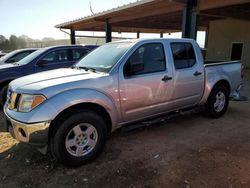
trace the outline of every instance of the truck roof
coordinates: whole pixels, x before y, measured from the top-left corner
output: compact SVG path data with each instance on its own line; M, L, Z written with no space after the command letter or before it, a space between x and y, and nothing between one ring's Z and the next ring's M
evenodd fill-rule
M130 39L122 40L111 42L109 43L113 43L128 42L135 43L143 41L166 41L164 40L175 42L189 42L194 41L194 39L180 38L149 38L145 39Z
M56 46L52 46L44 47L44 49L48 49L57 48L72 47L85 47L81 45L54 45Z

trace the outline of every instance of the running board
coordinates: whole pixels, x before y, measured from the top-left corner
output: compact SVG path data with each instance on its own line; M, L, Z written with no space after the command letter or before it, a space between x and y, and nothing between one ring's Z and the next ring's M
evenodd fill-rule
M136 122L137 123L132 123L125 125L121 128L121 132L124 133L130 132L136 130L148 127L154 125L158 123L161 123L166 122L177 117L184 116L192 115L200 112L204 110L204 107L198 107L190 109L189 109L178 111L177 111L153 118L146 121Z

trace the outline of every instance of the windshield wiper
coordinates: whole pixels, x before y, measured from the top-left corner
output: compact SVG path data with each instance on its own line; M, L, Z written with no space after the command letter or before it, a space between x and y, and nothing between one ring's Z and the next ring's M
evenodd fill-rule
M81 66L77 67L76 65L76 68L81 69L85 69L83 70L87 71L91 70L92 72L96 72L96 69L91 67L83 67Z

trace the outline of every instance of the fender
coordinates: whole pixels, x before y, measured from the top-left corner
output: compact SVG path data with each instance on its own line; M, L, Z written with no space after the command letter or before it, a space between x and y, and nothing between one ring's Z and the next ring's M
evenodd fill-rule
M206 74L205 87L204 93L199 105L204 105L206 102L212 90L216 84L220 81L224 81L228 82L228 83L231 89L231 85L230 80L228 75L224 72L220 74L217 73L219 72L212 73L214 72L209 72ZM231 95L231 90L230 93Z
M59 114L66 109L70 107L78 104L91 103L97 104L105 108L107 112L108 112L110 116L112 121L112 125L116 126L119 118L117 108L113 100L106 94L100 91L93 89L75 89L73 90L69 90L58 94L48 99L42 104L31 111L27 113L23 113L12 111L5 106L5 112L11 117L15 117L14 119L21 122L31 123L44 122L50 122L56 118L58 114Z

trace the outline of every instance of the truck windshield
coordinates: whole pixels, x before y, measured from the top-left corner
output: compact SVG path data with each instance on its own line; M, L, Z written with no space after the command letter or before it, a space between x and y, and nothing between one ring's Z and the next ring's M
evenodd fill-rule
M119 60L122 57L132 44L131 42L120 42L116 43L106 44L99 47L87 55L82 59L74 66L77 68L83 68L90 69L102 72L109 72L111 69Z

